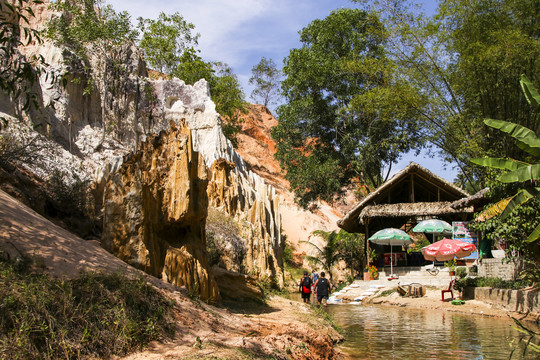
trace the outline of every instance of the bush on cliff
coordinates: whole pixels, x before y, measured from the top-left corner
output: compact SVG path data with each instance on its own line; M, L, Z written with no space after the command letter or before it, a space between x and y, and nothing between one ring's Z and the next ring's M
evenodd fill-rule
M85 273L78 279L63 281L47 275L27 271L28 266L12 262L0 261L0 358L5 359L108 358L114 355L126 354L141 348L151 341L174 334L174 329L170 314L172 307L172 303L147 284L144 279L130 280L120 274L108 275L93 273Z

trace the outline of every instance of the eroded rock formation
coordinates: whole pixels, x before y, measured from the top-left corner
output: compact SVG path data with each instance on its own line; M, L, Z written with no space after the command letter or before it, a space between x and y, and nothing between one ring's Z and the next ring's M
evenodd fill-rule
M112 253L142 269L176 284L183 284L207 298L215 296L215 286L206 264L204 245L206 204L227 212L241 227L241 236L246 251L241 264L225 264L226 270L237 270L260 277L274 276L279 284L283 283L281 220L278 197L273 189L262 178L248 170L244 161L223 134L220 117L211 99L207 82L203 79L191 86L180 80L152 80L147 77L147 70L138 48L128 45L118 48L104 57L89 50L87 60L78 59L70 50L46 41L20 50L23 55L44 55L51 71L58 75L66 75L67 85L62 87L59 77L41 77L38 85L39 114L26 119L28 128L35 127L62 148L72 161L54 161L52 170L42 176L45 181L53 170L73 174L69 178L93 181L94 212L98 217L102 206L104 210L102 241ZM46 8L46 3L35 8L35 27L40 28L53 14ZM13 105L0 94L0 112L13 113ZM89 84L96 85L90 93L86 91ZM54 102L55 108L47 108L48 102Z
M207 180L207 171L203 158L193 150L190 130L180 124L171 123L170 130L151 137L140 145L140 149L135 153L126 157L123 164L110 178L105 189L105 200L103 245L118 257L132 265L173 284L186 287L206 300L218 300L219 291L212 275L209 270L205 238L205 222L208 204L206 192Z

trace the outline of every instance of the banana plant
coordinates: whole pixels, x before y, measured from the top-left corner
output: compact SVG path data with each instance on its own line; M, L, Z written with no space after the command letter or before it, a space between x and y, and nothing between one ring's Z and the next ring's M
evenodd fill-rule
M532 155L534 162L532 163L511 159L495 158L475 158L470 160L472 163L486 167L504 170L505 172L498 177L497 180L504 183L511 183L516 182L528 184L520 190L513 196L503 200L495 204L484 212L486 216L491 217L498 214L504 219L516 208L528 201L534 198L540 199L540 187L536 186L540 178L540 138L531 130L523 126L513 123L500 120L489 119L485 119L484 123L489 126L504 132L516 139L516 145L521 149ZM526 98L530 105L536 107L540 106L540 95L537 90L526 75L522 75L520 83ZM540 224L528 237L526 241L531 242L538 240L540 237Z

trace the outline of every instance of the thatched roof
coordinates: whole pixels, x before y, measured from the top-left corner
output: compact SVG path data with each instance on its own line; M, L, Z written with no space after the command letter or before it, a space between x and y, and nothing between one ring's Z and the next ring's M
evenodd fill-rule
M489 192L490 188L484 188L475 194L453 202L450 206L454 209L459 209L472 206L484 204L488 202L490 200L485 197L485 195Z
M421 202L419 203L402 203L392 204L370 205L366 206L361 212L358 217L359 223L362 224L365 218L385 217L391 218L417 216L437 216L461 213L471 213L475 210L471 207L457 210L451 207L452 202Z
M435 215L469 212L467 211L451 209L450 204L453 202L469 195L466 191L458 187L435 174L416 163L412 162L409 165L400 171L374 191L364 198L355 206L342 218L337 222L338 226L349 232L364 232L360 226L364 219L370 215L377 216L384 213L391 217L411 216L416 215L420 216L425 215ZM414 175L418 182L423 182L438 190L442 195L444 202L434 200L426 202L422 201L415 202L403 201L397 203L388 201L392 194L392 190L396 188L405 181L405 179ZM364 212L362 211L369 206L372 207ZM418 204L430 204L428 205L416 205ZM389 208L381 210L386 206Z

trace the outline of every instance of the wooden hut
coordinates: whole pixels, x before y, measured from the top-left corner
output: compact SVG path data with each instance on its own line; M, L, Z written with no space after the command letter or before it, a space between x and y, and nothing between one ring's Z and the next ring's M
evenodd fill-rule
M474 212L474 206L468 206L462 199L471 197L467 192L433 173L416 163L412 162L406 167L397 173L393 177L363 199L342 218L337 223L340 228L352 233L364 233L366 237L366 250L368 247L367 238L380 229L391 227L403 229L407 232L420 221L425 219L436 218L450 222L471 220ZM454 205L459 201L459 206Z

